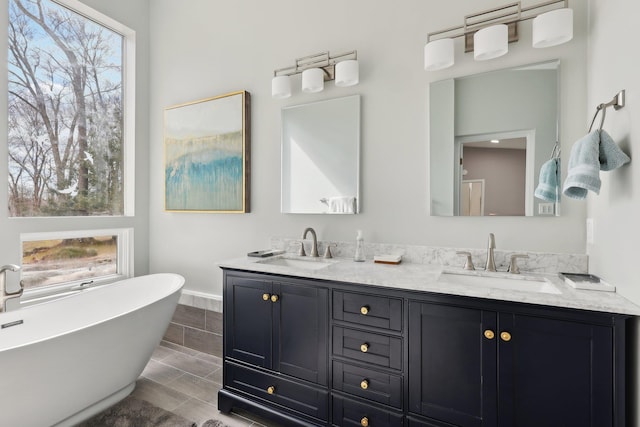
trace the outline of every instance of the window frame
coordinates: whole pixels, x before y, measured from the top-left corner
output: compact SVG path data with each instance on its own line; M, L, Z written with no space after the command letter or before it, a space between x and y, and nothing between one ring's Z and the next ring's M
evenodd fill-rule
M117 270L115 274L93 278L89 278L29 289L25 289L21 299L21 305L28 305L55 297L60 297L74 293L82 288L81 284L91 281L90 287L95 287L134 277L134 228L116 228L112 229L100 229L20 233L20 257L22 261L23 244L28 241L49 240L106 236L117 236Z
M113 218L130 217L135 216L135 119L136 101L135 97L136 65L136 32L118 21L76 0L48 0L76 13L81 16L115 32L121 35L123 39L122 54L123 116L122 131L123 139L122 143L123 157L123 215L90 215L94 218L99 217ZM19 217L9 216L10 219L41 218L61 218L65 216L43 216ZM75 218L80 218L85 216L69 216Z

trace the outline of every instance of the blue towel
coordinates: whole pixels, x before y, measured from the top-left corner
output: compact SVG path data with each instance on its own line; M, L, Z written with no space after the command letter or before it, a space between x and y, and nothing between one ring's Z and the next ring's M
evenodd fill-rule
M630 162L630 158L618 146L608 133L603 130L595 130L582 138L573 145L570 156L568 174L564 184L563 193L570 198L579 199L585 199L589 190L599 194L601 183L599 176L599 170L610 171Z
M534 193L535 197L550 202L557 202L560 198L560 176L561 178L560 168L561 162L559 158L552 158L543 164L540 170L539 181Z
M575 199L585 199L589 190L599 194L601 183L599 176L600 165L599 156L599 143L600 135L598 129L583 137L575 143L572 147L568 164L568 171L567 176L564 182L563 193L568 197Z
M600 170L606 171L610 171L619 167L631 161L628 155L623 152L607 132L601 129L600 134L599 158L600 166Z

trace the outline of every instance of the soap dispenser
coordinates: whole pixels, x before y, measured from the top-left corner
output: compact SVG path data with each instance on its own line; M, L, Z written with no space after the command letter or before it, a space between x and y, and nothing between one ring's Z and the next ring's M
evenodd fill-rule
M354 261L359 262L364 262L365 260L364 244L363 235L361 230L358 230L357 233L356 241L356 245L354 257Z

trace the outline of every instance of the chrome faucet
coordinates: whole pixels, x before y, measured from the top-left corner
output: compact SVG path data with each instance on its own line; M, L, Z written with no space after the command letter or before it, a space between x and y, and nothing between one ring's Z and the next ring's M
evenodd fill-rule
M310 256L314 257L318 257L319 256L318 252L317 241L317 237L316 233L313 228L309 227L304 230L302 237L303 240L306 239L307 233L311 231L313 242Z
M18 298L22 295L23 291L22 282L20 285L20 290L15 292L7 292L6 287L6 272L7 270L15 272L19 271L20 267L16 265L12 264L8 264L0 267L0 312L6 311L6 303L9 299Z
M494 272L498 271L496 269L494 257L495 241L495 237L493 233L489 233L488 245L487 252L487 258L485 268L486 271Z

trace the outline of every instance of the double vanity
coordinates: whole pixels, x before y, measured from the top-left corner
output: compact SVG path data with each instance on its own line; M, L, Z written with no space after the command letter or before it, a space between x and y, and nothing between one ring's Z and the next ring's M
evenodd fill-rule
M412 262L395 265L355 262L347 258L302 257L288 253L263 259L247 257L221 262L224 278L224 384L218 395L220 410L245 409L283 425L354 426L624 426L626 403L626 329L629 318L640 314L640 308L615 293L571 289L555 274L514 274L503 272L468 271L458 267Z

